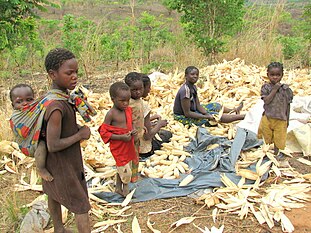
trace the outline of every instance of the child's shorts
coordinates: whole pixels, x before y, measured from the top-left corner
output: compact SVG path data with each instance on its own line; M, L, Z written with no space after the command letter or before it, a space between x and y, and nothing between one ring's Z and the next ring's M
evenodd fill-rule
M127 184L130 182L132 174L131 167L131 162L127 163L126 165L122 166L117 166L117 171L119 175L122 182L122 183Z
M287 133L287 122L286 120L282 120L271 118L269 118L264 115L263 114L259 127L257 137L259 138L263 138L266 144L270 144L274 143L274 144L277 148L282 150L285 149Z

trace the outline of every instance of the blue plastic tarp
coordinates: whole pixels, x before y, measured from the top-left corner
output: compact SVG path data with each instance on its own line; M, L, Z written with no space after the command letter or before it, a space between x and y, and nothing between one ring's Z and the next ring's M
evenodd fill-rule
M137 202L152 200L156 199L176 197L186 196L201 189L205 189L213 187L219 187L223 186L221 179L221 174L225 174L229 178L235 183L237 184L242 177L235 175L234 167L241 150L248 149L259 146L263 143L257 139L255 133L239 127L233 143L226 138L210 135L207 129L200 126L197 131L196 138L189 143L190 144L184 148L193 156L186 159L186 162L192 170L190 174L194 175L194 180L186 186L180 187L178 183L188 174L184 174L178 179L143 178L137 182L130 184L130 190L136 188L132 201ZM125 199L117 193L100 192L94 194L98 197L109 202L121 202ZM206 150L207 146L212 144L219 144L219 147L208 151ZM255 163L248 168L255 171ZM262 178L266 180L267 174Z

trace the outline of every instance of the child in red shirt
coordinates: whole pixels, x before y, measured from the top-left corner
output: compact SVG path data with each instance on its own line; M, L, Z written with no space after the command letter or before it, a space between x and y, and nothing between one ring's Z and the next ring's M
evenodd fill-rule
M133 130L132 123L132 108L128 106L131 96L130 88L126 84L122 82L116 82L110 86L109 92L114 105L107 113L103 124L99 128L99 132L102 138L105 143L110 143L110 149L113 156L116 162L117 169L116 186L115 192L121 194L119 195L126 196L129 192L128 183L130 182L132 174L131 168L131 164L136 155L134 144L134 138L137 134L137 130Z

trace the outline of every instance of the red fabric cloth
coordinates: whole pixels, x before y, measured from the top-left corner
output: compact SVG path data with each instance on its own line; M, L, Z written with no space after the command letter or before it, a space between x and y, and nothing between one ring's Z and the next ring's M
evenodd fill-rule
M116 140L112 140L111 137L114 134L118 135L125 134L132 130L132 111L131 107L126 107L125 112L127 123L127 128L121 128L103 123L99 128L98 130L102 139L105 143L110 143L110 150L116 162L117 167L118 166L123 166L127 164L129 162L136 158L136 154L134 144L134 137L129 141L128 142Z

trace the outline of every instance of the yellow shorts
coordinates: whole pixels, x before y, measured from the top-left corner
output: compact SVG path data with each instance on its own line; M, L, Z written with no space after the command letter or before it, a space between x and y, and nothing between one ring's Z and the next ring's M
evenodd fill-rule
M285 120L281 120L277 119L269 118L264 115L263 114L259 127L257 137L259 138L263 138L266 144L270 144L274 143L275 147L279 149L285 149L287 132L287 121Z
M117 166L117 171L119 175L122 182L122 183L127 184L130 182L132 174L131 167L131 162L127 163L126 165L122 166Z

